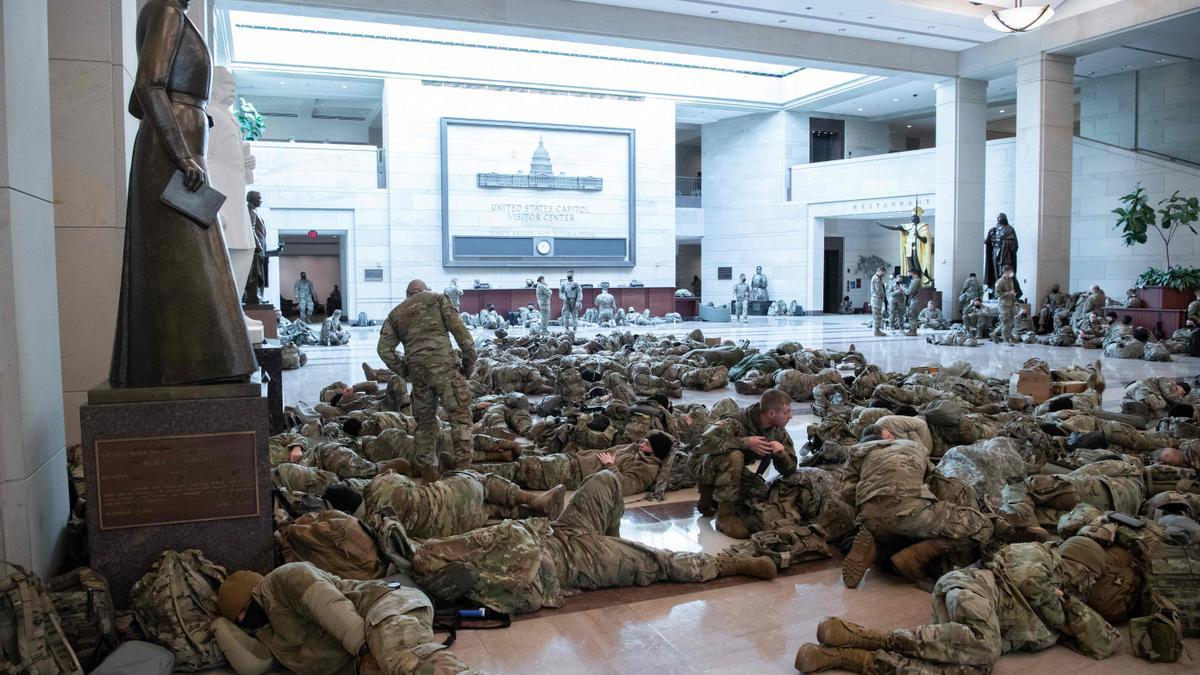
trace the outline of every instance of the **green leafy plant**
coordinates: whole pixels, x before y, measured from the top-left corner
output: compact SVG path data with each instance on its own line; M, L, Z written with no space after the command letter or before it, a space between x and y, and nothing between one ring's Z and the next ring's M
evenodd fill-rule
M243 139L247 141L252 141L260 139L265 129L266 125L265 121L262 115L258 113L254 105L244 99L239 99L239 104L235 112L235 116L239 123Z
M871 255L867 256L859 255L855 269L856 273L864 277L869 277L875 274L876 270L881 267L887 268L888 264L884 259L876 255Z
M1136 285L1140 288L1159 286L1167 287L1182 291L1200 289L1200 268L1176 266L1162 270L1150 268L1136 279Z
M1157 211L1150 206L1148 198L1139 181L1135 191L1119 198L1124 207L1118 207L1111 212L1119 216L1115 228L1122 230L1122 237L1126 246L1147 243L1149 232L1154 231L1163 242L1166 258L1167 272L1172 269L1170 258L1170 246L1175 235L1185 227L1193 233L1198 233L1192 224L1200 219L1200 201L1196 197L1184 198L1177 191L1169 197L1159 201Z

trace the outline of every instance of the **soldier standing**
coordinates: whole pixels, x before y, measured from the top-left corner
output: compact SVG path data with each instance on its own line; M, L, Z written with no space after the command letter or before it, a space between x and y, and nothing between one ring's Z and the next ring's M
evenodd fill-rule
M886 271L884 267L879 267L871 280L871 304L875 336L886 336L882 329L885 309L886 305L885 294L885 285L884 278Z
M413 280L408 286L405 300L390 312L381 329L377 352L388 368L412 383L412 412L416 422L415 438L416 452L422 479L428 482L441 477L435 447L439 431L437 412L439 401L446 411L452 430L453 450L452 468L466 469L470 464L473 450L472 420L469 408L472 398L467 378L473 373L477 357L471 335L445 295L431 293L423 280ZM461 352L461 367L452 348L447 333L451 333ZM402 343L405 355L401 358L395 350Z
M922 289L923 284L921 274L918 270L914 269L909 272L911 278L906 291L907 311L907 316L909 324L909 329L906 335L911 336L917 336L917 328L919 307L918 304L918 295Z
M572 334L578 326L578 317L582 302L582 290L579 284L573 280L573 271L568 271L566 280L560 284L560 297L563 301L563 307L561 318L566 331Z
M741 273L739 283L734 286L734 298L735 317L739 320L744 323L748 322L747 309L750 296L750 287L746 280L746 275Z
M999 302L1000 314L999 318L1000 328L1000 333L997 341L1003 341L1009 344L1014 344L1016 340L1014 333L1014 319L1016 299L1015 285L1013 279L1015 270L1010 266L1005 266L1001 278L995 283L995 289Z
M448 286L445 288L444 293L450 301L456 313L461 311L461 299L463 295L463 291L458 286L457 278L452 278Z
M300 272L300 279L295 282L293 289L297 304L301 321L306 323L310 320L314 307L316 295L315 287L311 281L307 279L306 272Z
M540 316L541 326L540 330L548 333L551 308L551 291L549 287L545 282L545 277L540 275L537 279L535 290L537 305Z

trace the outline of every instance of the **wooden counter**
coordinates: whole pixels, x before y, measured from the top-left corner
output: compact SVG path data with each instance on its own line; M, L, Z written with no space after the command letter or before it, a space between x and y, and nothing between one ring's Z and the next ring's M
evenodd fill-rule
M534 288L513 289L464 289L460 304L461 311L476 314L488 304L493 304L497 312L503 315L529 304L536 308L536 297ZM610 288L609 293L614 296L617 308L627 309L631 307L640 312L649 307L652 316L660 317L675 310L675 287ZM583 289L583 301L580 314L595 306L594 299L602 290L598 287ZM562 304L557 287L552 287L551 317L556 319L561 315Z

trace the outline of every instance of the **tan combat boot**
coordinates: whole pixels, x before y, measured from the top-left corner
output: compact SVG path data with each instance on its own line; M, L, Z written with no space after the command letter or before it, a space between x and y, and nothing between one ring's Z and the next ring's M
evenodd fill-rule
M877 548L872 534L865 528L860 528L853 541L851 549L844 559L842 569L842 578L844 585L848 588L856 588L859 584L865 573L875 561L877 553Z
M552 520L557 519L564 509L566 488L560 485L548 490L539 492L519 490L516 495L517 504L527 505L532 512L546 516Z
M891 557L892 562L896 569L902 576L911 581L918 581L924 579L923 568L938 557L954 550L955 546L954 541L943 538L936 538L921 541L902 550Z
M401 458L395 458L397 459L385 460L376 463L380 467L381 473L389 469L399 474L408 474L411 469L411 465L408 460Z
M847 670L857 673L874 673L875 652L860 649L829 647L808 643L801 646L796 655L795 666L798 671L805 672L816 672L836 668Z
M365 381L378 381L375 369L366 362L362 362L362 367L365 377Z
M746 557L730 557L722 556L717 558L718 566L718 577L739 575L768 580L776 578L778 571L774 562L769 558L764 556Z
M699 493L699 499L696 506L697 510L702 516L709 517L716 513L716 507L713 496L714 490L714 485L701 483L697 485Z
M715 526L717 530L734 539L748 539L750 534L737 513L733 502L719 502L716 517L716 521Z
M868 628L864 626L843 620L837 617L824 617L818 625L817 632L817 640L822 645L832 647L845 647L870 650L887 649L892 641L890 631L886 631Z

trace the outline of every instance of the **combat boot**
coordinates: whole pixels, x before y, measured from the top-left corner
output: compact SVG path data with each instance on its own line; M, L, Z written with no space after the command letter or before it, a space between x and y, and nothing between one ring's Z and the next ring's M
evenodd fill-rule
M835 617L824 617L818 625L817 632L817 640L822 645L830 647L845 647L870 650L874 651L880 649L889 650L893 641L891 632L870 628Z
M918 334L916 328L910 326L909 330L904 334L907 336L913 337L918 336Z
M915 582L923 579L923 568L938 557L952 551L956 547L953 540L942 538L935 538L921 541L902 550L891 557L891 561L898 572L907 579Z
M697 485L699 493L699 499L696 506L697 510L702 516L709 517L716 513L716 507L713 496L714 490L714 485L701 483Z
M875 327L874 330L874 336L879 337L887 336L886 335L886 333L882 331L879 327Z
M750 534L736 511L736 508L733 502L724 501L718 503L715 526L717 530L732 538L741 540L748 539Z
M527 505L532 512L546 516L552 520L557 519L564 509L566 488L560 485L549 490L538 492L519 490L516 494L516 503Z
M1087 379L1087 386L1098 394L1102 394L1105 389L1105 380L1102 373L1102 362L1098 359L1095 363L1093 369L1088 369L1091 371Z
M830 647L808 643L801 646L798 650L795 661L795 667L798 671L808 673L836 668L858 673L874 673L875 653L862 649Z
M860 528L854 539L850 550L843 560L842 573L843 584L848 588L856 588L867 570L875 561L877 549L873 536L866 528Z
M767 580L776 578L778 571L774 562L769 558L764 556L744 557L735 557L719 556L717 560L719 577L740 575Z
M401 458L385 460L376 463L380 468L381 473L386 470L391 470L399 474L408 474L411 469L411 465L408 460Z

